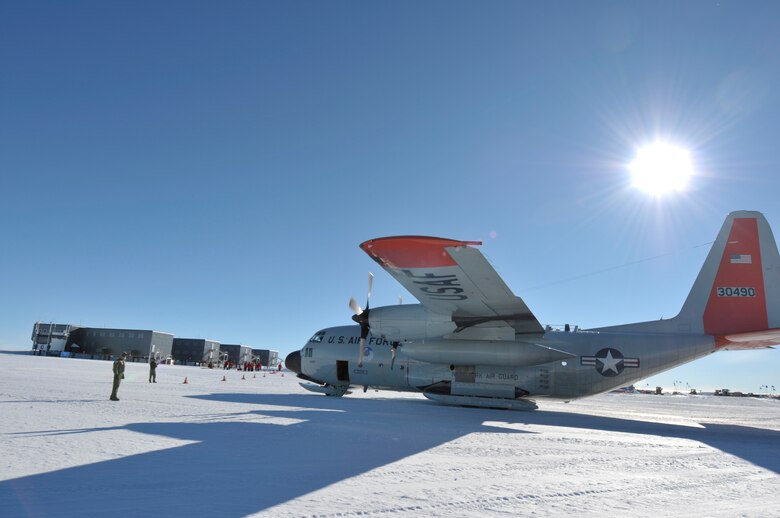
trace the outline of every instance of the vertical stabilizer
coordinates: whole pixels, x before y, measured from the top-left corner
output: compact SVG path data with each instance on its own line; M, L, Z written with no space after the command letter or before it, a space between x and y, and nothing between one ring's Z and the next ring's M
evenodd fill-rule
M759 331L780 327L780 256L771 230L764 216L760 212L738 211L728 215L685 302L679 315L674 319L678 330L718 336Z

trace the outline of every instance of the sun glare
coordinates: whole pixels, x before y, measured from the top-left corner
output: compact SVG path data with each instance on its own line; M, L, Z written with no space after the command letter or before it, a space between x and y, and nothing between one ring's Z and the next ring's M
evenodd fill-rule
M683 191L687 187L689 179L693 173L693 165L689 153L686 149L663 142L657 142L638 150L636 157L629 167L631 174L633 186L647 193L658 196L674 191Z

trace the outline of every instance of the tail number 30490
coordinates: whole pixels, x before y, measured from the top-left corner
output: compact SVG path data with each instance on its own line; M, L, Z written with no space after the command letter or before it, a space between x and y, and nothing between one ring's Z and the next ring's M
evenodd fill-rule
M717 296L722 297L756 297L756 292L755 288L751 287L717 287Z

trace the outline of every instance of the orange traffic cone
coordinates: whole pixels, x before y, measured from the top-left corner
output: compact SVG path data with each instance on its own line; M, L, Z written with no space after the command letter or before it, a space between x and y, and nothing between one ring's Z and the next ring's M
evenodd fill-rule
M222 382L226 381L226 377L223 375L222 381L224 381Z
M183 383L184 384L188 384L188 380L187 377L185 377Z

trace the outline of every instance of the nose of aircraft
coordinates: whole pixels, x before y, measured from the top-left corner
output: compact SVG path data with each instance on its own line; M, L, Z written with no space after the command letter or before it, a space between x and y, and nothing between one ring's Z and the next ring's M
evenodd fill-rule
M287 355L285 362L285 366L290 370L297 374L301 374L301 358L300 351L294 351Z

